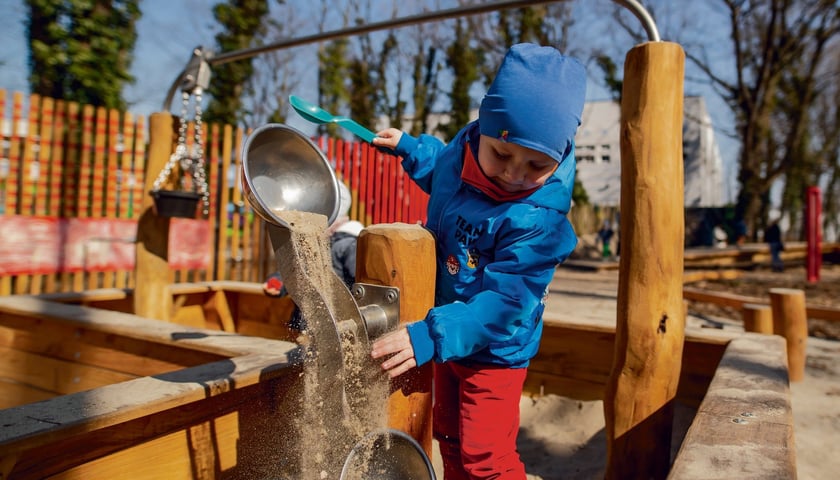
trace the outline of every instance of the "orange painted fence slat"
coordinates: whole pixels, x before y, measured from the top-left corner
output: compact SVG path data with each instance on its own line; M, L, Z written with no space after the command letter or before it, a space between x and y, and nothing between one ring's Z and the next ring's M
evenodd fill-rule
M116 110L64 101L0 89L0 159L0 221L8 225L48 225L65 235L72 235L79 225L103 227L110 222L120 222L120 239L100 238L82 248L93 251L102 248L102 242L114 244L107 247L121 252L126 246L126 228L134 228L143 202L149 136L145 118ZM205 223L209 260L200 268L191 263L177 271L180 280L227 280L260 281L273 270L271 249L264 224L244 200L240 189L241 147L247 133L237 126L204 125L203 139L210 195L209 214ZM409 180L396 157L380 152L367 143L322 137L315 141L336 171L336 176L350 188L353 201L350 217L365 224L402 222L411 223L424 222L428 197ZM27 272L20 269L28 264L19 251L9 252L9 243L0 239L0 294L80 290L94 288L132 288L133 269L125 271L125 266L86 266L83 270L45 267L43 261ZM190 124L187 143L193 145L195 124ZM9 269L10 257L16 257L15 268Z

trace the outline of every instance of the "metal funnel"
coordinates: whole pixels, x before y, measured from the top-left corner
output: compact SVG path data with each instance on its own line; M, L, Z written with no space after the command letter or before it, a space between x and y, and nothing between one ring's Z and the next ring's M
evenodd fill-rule
M332 224L339 212L339 196L338 183L333 169L320 149L302 132L283 124L266 124L254 130L247 139L243 148L242 169L242 189L246 199L257 214L267 222L288 229L289 225L276 213L287 210L321 214L326 216L328 225Z

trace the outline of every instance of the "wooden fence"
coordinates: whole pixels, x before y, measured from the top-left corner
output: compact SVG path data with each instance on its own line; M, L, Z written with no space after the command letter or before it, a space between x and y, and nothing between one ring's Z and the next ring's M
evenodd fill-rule
M0 295L79 291L97 288L132 288L137 222L143 200L146 175L158 176L159 172L146 172L149 129L143 116L48 98L0 89L0 282ZM210 193L210 213L207 219L171 219L168 260L176 281L233 280L261 282L275 267L264 223L243 199L239 181L242 147L247 131L229 125L205 124L204 148ZM349 216L365 224L424 221L428 197L410 181L395 157L379 152L365 143L319 138L315 140L352 193L354 202Z

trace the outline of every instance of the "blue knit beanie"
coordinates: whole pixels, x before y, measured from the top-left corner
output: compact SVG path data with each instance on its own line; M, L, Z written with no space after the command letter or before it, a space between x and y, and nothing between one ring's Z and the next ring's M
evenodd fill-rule
M480 134L543 152L559 162L570 152L576 131L580 123L585 97L586 74L583 66L578 60L562 55L556 48L524 43L512 46L506 55L487 93L481 103L479 114Z

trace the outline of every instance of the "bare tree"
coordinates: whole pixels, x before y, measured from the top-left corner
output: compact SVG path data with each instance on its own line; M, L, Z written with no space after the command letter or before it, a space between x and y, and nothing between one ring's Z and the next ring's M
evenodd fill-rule
M728 15L733 75L727 75L715 64L708 61L707 50L686 48L687 58L700 68L714 84L734 113L737 133L741 143L738 178L740 184L735 213L745 221L752 238L757 238L757 231L765 224L772 186L784 176L801 186L804 172L811 170L809 163L816 158L804 152L815 150L815 146L808 140L809 113L817 104L817 72L826 59L826 47L837 38L840 31L840 9L835 2L823 0L772 0L764 2L749 2L741 0L720 0ZM837 71L831 74L837 79Z
M301 63L293 61L301 49L286 49L268 52L260 55L259 62L255 62L255 72L249 80L248 89L252 94L243 99L243 120L246 128L258 126L265 123L285 123L288 117L288 97L297 90L302 80L302 73L299 68ZM297 35L299 22L296 15L297 9L287 4L280 3L266 22L266 32L265 43L271 43Z

